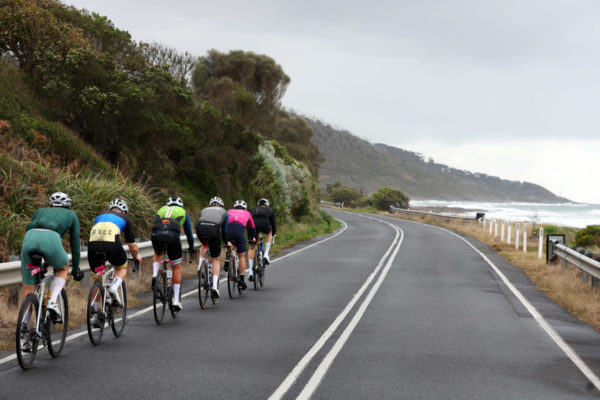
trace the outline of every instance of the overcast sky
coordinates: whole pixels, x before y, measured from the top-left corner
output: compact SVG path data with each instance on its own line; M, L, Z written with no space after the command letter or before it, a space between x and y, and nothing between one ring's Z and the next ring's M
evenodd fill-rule
M318 119L375 143L380 142L419 152L441 163L475 172L483 172L503 178L533 182L574 201L600 203L600 169L597 160L600 154L600 3L596 0L541 0L365 1L299 0L278 2L265 0L177 1L67 0L70 4L106 15L120 28L129 31L135 41L156 41L199 56L214 48L223 52L239 49L270 55L292 79L283 101L284 107Z

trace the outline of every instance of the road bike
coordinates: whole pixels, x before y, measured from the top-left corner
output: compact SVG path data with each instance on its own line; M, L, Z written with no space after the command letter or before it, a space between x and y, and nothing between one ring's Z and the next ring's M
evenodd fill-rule
M155 321L159 325L162 323L167 307L169 308L171 315L174 320L180 312L174 308L173 303L172 276L172 269L169 269L167 265L170 261L167 255L167 243L163 242L161 245L163 257L162 262L162 268L158 273L154 281L153 288L153 309Z
M108 292L108 288L113 284L113 279L115 270L113 266L107 270L105 265L107 260L105 252L97 252L98 257L102 262L100 266L96 267L94 271L97 276L101 276L101 280L96 280L91 287L88 297L86 321L87 325L88 335L92 344L96 345L100 343L106 322L111 328L115 337L119 337L123 332L126 323L127 307L127 294L125 281L122 281L117 292L121 301L120 305L115 304L112 300ZM139 268L139 264L137 259L127 259L134 262L135 268Z
M215 304L218 302L218 298L211 296L211 279L212 277L210 272L212 269L212 261L209 261L210 255L208 248L206 251L206 257L203 261L198 272L198 291L199 301L201 309L205 309L207 305L208 296L210 295L212 303Z
M240 278L239 269L239 260L237 252L235 246L232 247L227 247L227 250L224 265L224 270L227 274L227 282L228 294L231 299L233 299L235 295L236 289L239 294L243 293L238 284Z
M55 277L55 273L45 276L50 265L44 261L42 253L32 252L31 257L31 264L26 266L31 271L31 275L35 276L36 286L35 292L27 295L21 306L19 311L16 332L16 349L19 365L26 370L32 366L37 354L39 343L47 347L50 354L53 358L57 358L64 346L68 327L68 301L66 291L62 289L57 299L57 303L59 306L60 316L53 313L46 309L51 292L50 287Z

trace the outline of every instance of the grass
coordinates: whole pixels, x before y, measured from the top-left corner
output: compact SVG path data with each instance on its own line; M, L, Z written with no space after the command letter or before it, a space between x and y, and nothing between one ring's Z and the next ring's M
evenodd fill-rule
M299 222L285 223L278 227L275 244L270 252L274 255L280 254L282 250L293 246L303 241L319 235L331 233L342 226L339 222L324 212L320 212L318 216Z
M545 246L542 259L538 259L538 238L533 236L528 237L528 253L523 253L522 248L522 237L519 250L515 250L514 237L509 246L506 242L506 235L504 241L500 241L500 230L498 238L490 235L488 225L484 231L480 224L474 222L458 221L428 216L408 216L381 212L380 214L447 228L456 232L473 237L488 245L510 263L521 269L535 285L537 289L543 292L551 299L581 320L593 326L596 330L600 331L600 290L593 288L590 283L583 283L582 278L582 272L573 266L563 270L559 262L554 264L545 264ZM555 227L550 229L551 233L566 233L567 243L573 243L576 230L572 228ZM544 230L548 232L545 225Z

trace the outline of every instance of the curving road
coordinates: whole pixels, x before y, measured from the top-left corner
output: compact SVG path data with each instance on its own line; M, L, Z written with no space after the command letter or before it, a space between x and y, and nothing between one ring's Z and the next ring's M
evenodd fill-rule
M471 399L575 399L598 398L600 366L600 335L537 292L521 271L504 261L486 246L435 227L397 219L336 211L329 211L346 224L344 229L329 237L322 237L291 250L268 267L266 287L258 292L250 289L234 301L224 297L217 305L201 311L194 292L184 299L182 316L157 327L150 312L140 312L129 320L124 336L116 340L108 330L99 346L91 346L86 334L71 339L59 359L51 359L42 348L32 370L23 372L9 354L0 355L0 399L30 398L34 396L61 399L155 399ZM188 290L195 284L186 281Z

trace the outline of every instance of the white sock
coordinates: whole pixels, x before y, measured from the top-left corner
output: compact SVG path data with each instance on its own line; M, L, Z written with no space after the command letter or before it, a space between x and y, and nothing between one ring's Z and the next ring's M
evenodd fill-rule
M212 287L213 289L217 289L219 277L217 276L213 276L213 282Z
M252 273L253 264L254 260L253 259L249 259L248 262L249 266L248 271L249 275L252 275L253 271Z
M270 248L271 246L271 242L267 242L265 247L265 251L264 255L268 257Z
M175 302L179 302L180 286L180 284L173 284L172 286L173 290L173 294L174 300Z
M116 277L112 279L114 280L113 281L112 288L118 289L119 285L121 284L122 280L120 277Z
M58 297L66 282L65 279L63 279L59 277L55 277L52 286L52 291L51 296L49 300L50 303L56 302Z
M152 267L153 265L153 277L156 277L158 274L159 270L161 266L161 263L159 262L153 262Z
M205 259L206 258L200 257L199 259L198 270L200 270L202 264Z

